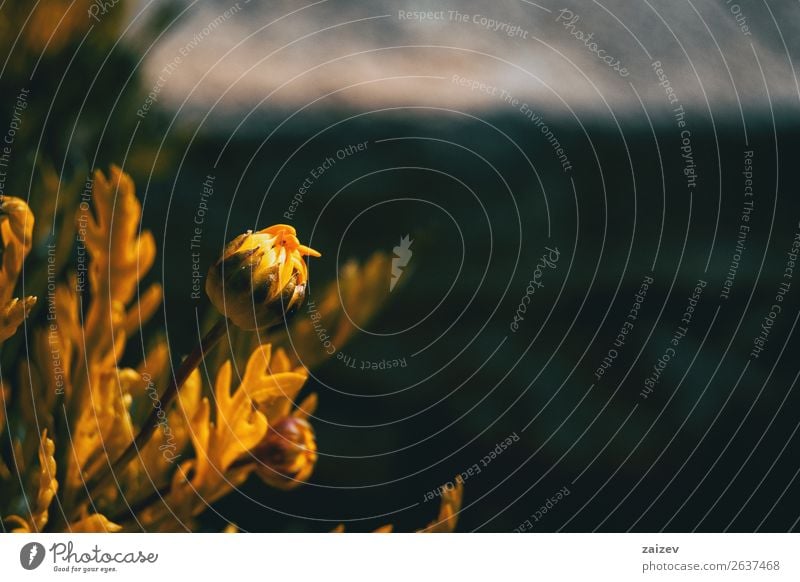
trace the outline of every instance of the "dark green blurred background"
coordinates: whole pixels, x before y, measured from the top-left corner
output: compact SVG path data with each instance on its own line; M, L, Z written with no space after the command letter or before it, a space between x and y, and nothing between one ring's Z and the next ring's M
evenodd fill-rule
M316 371L306 390L320 393L316 430L321 455L311 483L290 493L273 492L254 479L218 504L203 526L215 532L230 520L246 531L325 531L342 521L350 531L368 531L390 521L402 532L426 524L438 510L424 495L479 462L511 433L521 439L467 480L459 530L511 531L566 485L571 493L532 526L535 531L769 530L797 528L798 418L796 327L800 281L793 281L760 358L748 354L777 293L800 218L797 171L800 120L790 60L767 69L766 99L746 101L741 112L733 100L705 102L690 78L676 72L673 79L687 106L699 186L688 193L680 137L657 84L644 65L635 83L654 89L647 111L627 100L607 106L596 96L566 87L563 99L593 104L574 115L556 101L533 103L568 154L573 170L564 172L545 136L515 108L502 104L448 107L402 88L394 97L408 106L322 100L296 115L291 114L318 96L261 105L211 107L218 93L179 110L181 99L161 97L143 119L136 115L154 81L137 63L176 17L191 31L194 5L165 3L156 10L141 4L145 18L128 34L121 9L92 29L80 28L56 51L3 47L6 64L0 77L1 119L10 119L19 88L30 88L30 104L15 142L6 193L35 197L44 166L53 167L64 183L83 180L89 169L117 162L132 174L144 205L143 226L156 233L160 255L151 275L165 286L164 310L146 331L166 327L174 354L186 353L196 341L196 315L204 316L210 305L191 300L190 239L204 179L216 176L202 238L203 273L226 241L245 230L278 223L310 171L348 145L366 142L366 150L338 161L312 184L290 222L323 257L311 262L312 298L349 258L365 259L377 250L389 253L407 233L413 240L410 265L381 313L341 351L361 361L406 358L407 367L389 370L353 370L334 358ZM664 353L698 279L708 282L688 332L652 395L640 397L644 381ZM744 197L744 152L753 150L755 184L751 226L729 299L719 298L735 247ZM613 344L646 274L654 279L633 330L610 370L598 381L593 374ZM546 271L518 332L509 327L539 259L549 245L561 251L557 267ZM705 43L689 45L711 86L725 70L704 59ZM756 62L739 60L735 53L730 67L756 86L762 79ZM365 3L344 3L347 14L379 14ZM674 55L662 60L675 71L687 69L683 58ZM614 41L631 56L639 50L630 39ZM213 16L227 5L210 2L201 8ZM766 22L760 38L768 47L773 40ZM609 84L608 71L586 69ZM236 29L219 28L215 36L232 36ZM365 41L384 46L379 33Z

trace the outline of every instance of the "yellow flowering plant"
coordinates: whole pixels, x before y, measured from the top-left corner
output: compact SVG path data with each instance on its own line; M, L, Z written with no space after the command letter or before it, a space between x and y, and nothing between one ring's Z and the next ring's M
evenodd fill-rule
M320 364L327 356L306 320L289 320L306 298L308 275L306 258L321 255L300 242L292 226L278 225L234 238L208 272L206 292L220 315L197 346L173 371L168 343L162 338L149 347L137 368L120 366L130 339L136 337L158 309L163 291L157 282L142 288L142 281L156 261L155 237L141 227L141 208L130 176L114 165L107 176L95 170L92 180L92 207L81 205L73 218L63 222L72 234L47 247L46 274L24 273L24 262L35 240L34 215L24 200L7 196L0 199L0 349L17 354L0 371L0 513L4 532L57 532L194 531L202 513L253 475L267 486L287 491L311 479L318 454L312 419L318 400L314 393L297 401L308 377L308 367ZM385 298L375 275L388 266L389 258L378 253L362 265L346 264L337 282L324 290L315 306L339 346L354 333L353 321L343 311L367 319ZM460 485L443 495L439 516L422 531L453 531L463 494ZM214 353L214 347L227 333L236 358L246 359L240 382L234 382L232 361ZM86 269L68 270L65 259L78 232L79 249L88 261ZM38 294L25 296L17 288L29 289L28 281L39 286ZM213 377L213 387L204 387L200 365ZM292 356L283 348L291 337Z

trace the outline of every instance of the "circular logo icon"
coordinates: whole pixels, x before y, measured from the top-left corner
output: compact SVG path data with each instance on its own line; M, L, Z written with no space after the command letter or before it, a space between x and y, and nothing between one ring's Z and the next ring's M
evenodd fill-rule
M27 570L32 570L41 565L45 557L45 549L43 545L37 542L30 542L23 546L20 552L20 562L23 568Z

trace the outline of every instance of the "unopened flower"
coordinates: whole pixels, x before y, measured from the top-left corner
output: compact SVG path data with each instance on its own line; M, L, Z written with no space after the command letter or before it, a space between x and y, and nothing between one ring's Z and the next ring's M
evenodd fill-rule
M252 455L257 458L256 472L263 481L272 486L282 489L290 489L306 481L312 472L317 458L317 450L313 428L305 419L294 416L286 416L270 427L264 440L252 451Z
M237 237L225 247L222 257L210 268L206 283L206 292L217 309L231 319L235 325L246 330L262 329L274 326L299 308L305 298L308 275L308 269L303 257L307 256L320 257L320 253L299 243L294 227L278 224L254 233L250 231Z

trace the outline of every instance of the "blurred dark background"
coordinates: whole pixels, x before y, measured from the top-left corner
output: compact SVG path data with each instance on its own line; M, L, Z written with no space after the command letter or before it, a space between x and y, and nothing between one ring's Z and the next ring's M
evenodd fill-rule
M665 23L645 9L610 3L629 32L592 3L575 3L579 26L630 64L631 78L621 79L556 22L557 13L521 6L468 3L457 9L520 25L544 45L465 24L399 23L395 5L334 1L253 33L294 8L243 6L206 35L203 30L233 4L166 3L156 8L142 2L116 6L98 23L80 21L56 50L13 35L8 23L30 10L20 2L7 4L0 81L3 119L10 119L21 87L31 94L16 141L5 194L47 196L36 185L50 168L67 182L83 180L89 169L119 163L133 176L144 205L143 226L155 232L160 253L151 277L165 286L164 310L149 331L166 327L174 354L194 346L196 319L210 309L206 301L192 301L190 241L204 180L214 175L214 193L203 221L201 266L204 273L225 242L244 230L287 221L324 257L311 262L312 299L350 258L365 260L375 251L391 252L407 234L414 240L409 265L381 312L339 352L360 361L404 360L406 367L381 370L352 369L334 357L316 370L306 390L320 393L315 429L321 454L311 483L289 493L268 490L256 479L218 503L203 527L216 532L229 520L249 531L326 531L342 521L349 531L369 531L389 521L404 532L432 520L439 501L425 501L425 494L477 464L482 471L467 478L458 531L511 531L530 519L532 531L723 531L783 531L797 528L798 465L797 324L800 282L783 277L800 221L797 169L800 121L795 70L797 9L740 2L755 33L747 36L722 3L657 4ZM426 48L393 49L387 66L378 54L319 80L313 67L352 51L406 44L451 46L451 41L473 53ZM698 280L707 282L684 338L647 399L639 394L677 329ZM366 23L346 32L325 31L250 71L246 66L317 28L389 13L386 27ZM612 365L599 380L594 374L612 347L645 277L653 277L638 317ZM517 331L509 327L546 246L559 249L559 263L545 272ZM686 112L687 127L679 129L650 63L661 59ZM151 109L138 116L167 64L200 33L200 42L158 90ZM783 281L790 283L760 356L750 354ZM571 162L566 172L545 132L519 109L522 102L543 118ZM306 191L290 220L284 216L303 181L328 157L336 160ZM509 92L518 104L452 83L454 73ZM750 226L727 300L721 296L743 224ZM752 214L743 222L745 152L752 152ZM682 135L688 128L697 186L688 189ZM512 433L520 438L485 466L480 461ZM571 492L535 521L531 516L563 487ZM381 82L325 95L358 80ZM240 59L224 55L240 42L248 49ZM408 10L452 10L424 1ZM529 70L536 80L503 63L507 58ZM363 150L337 158L337 152L361 142ZM386 78L413 74L437 77L407 81ZM282 89L291 74L312 76ZM696 36L702 13L712 25Z

